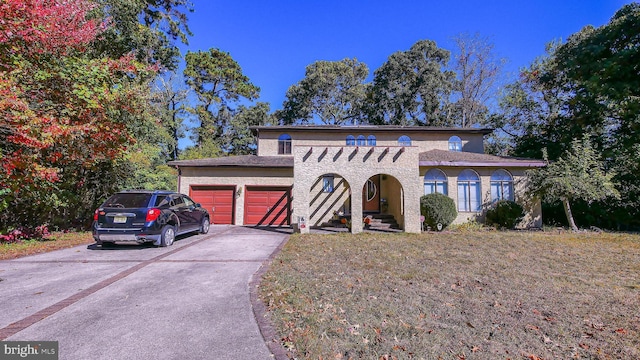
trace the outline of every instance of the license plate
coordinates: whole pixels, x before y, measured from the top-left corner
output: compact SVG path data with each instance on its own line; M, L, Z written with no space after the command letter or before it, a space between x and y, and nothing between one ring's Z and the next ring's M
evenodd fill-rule
M112 222L117 223L126 223L127 221L127 217L120 216L116 216L115 218L114 216L114 221Z

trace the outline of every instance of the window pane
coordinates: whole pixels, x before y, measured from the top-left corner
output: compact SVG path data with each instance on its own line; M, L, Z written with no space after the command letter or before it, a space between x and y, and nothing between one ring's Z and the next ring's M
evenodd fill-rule
M401 146L411 146L411 140L409 136L403 135L398 140L398 145Z
M424 185L424 194L427 195L436 192L436 184L433 182L425 182Z
M441 193L445 195L448 195L447 183L445 182L441 182L437 183L437 188L436 186L437 192Z
M452 136L449 140L449 150L452 151L462 151L462 143L461 139L457 136Z
M504 195L504 199L513 201L514 199L513 187L513 183L509 182L503 185Z
M376 137L373 135L369 135L367 141L369 146L376 146Z
M469 187L470 185L470 207L471 211L479 211L481 206L480 199L480 183L478 182L470 182Z
M323 192L328 193L332 193L334 190L334 177L332 176L327 176L323 177Z
M500 184L499 182L491 182L490 186L491 190L491 200L493 201L497 201L501 199L502 199L501 189Z
M352 135L348 135L346 139L346 146L355 146L355 137Z
M468 194L468 183L459 183L458 186L458 210L461 211L469 211L468 205L469 201Z

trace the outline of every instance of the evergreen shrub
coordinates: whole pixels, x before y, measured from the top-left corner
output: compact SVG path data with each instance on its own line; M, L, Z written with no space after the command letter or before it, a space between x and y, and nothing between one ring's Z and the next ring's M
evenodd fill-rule
M486 225L494 225L499 228L508 229L514 229L517 224L524 218L524 208L519 204L510 200L501 200L493 204L495 205L486 212Z
M455 203L450 197L440 193L432 193L421 197L420 201L421 205L421 213L424 217L424 224L434 230L441 230L445 228L451 224L457 216L457 211ZM438 224L441 224L441 228L438 229Z

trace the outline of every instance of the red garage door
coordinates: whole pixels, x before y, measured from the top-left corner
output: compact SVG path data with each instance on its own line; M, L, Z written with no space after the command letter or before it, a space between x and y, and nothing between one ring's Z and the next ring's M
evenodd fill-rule
M235 186L191 186L190 191L190 197L196 202L201 204L204 208L208 210L211 216L211 222L214 224L233 224Z
M245 206L244 223L247 225L273 225L278 226L290 224L290 187L247 187L245 197Z

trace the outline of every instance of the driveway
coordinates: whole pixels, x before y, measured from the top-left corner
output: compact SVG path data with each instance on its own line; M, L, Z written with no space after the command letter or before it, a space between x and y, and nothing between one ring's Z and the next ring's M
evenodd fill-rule
M288 238L289 233L233 226L212 226L209 234L185 237L166 248L132 245L122 245L105 249L93 245L77 247L9 261L0 261L0 298L2 302L0 314L0 340L23 341L59 341L59 359L269 359L273 357L263 339L255 319L250 300L250 281L263 264Z

